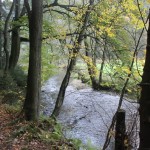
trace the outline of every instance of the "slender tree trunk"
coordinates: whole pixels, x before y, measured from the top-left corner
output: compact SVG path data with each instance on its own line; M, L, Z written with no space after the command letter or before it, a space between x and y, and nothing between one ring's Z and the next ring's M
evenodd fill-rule
M123 102L124 95L126 90L126 88L129 82L131 75L132 77L132 72L136 56L139 49L139 45L141 41L143 33L144 33L145 27L144 27L141 32L139 36L139 40L138 38L137 42L135 46L135 49L133 54L131 63L129 68L130 72L127 77L123 87L121 93L118 106L117 109L118 112L119 108L120 110ZM112 119L110 127L108 129L107 136L106 134L106 139L103 146L102 150L106 150L108 147L111 140L112 136L110 136L110 132L111 132L115 125L116 119L116 113L115 113ZM147 24L147 21L146 22Z
M11 44L11 51L9 61L9 69L13 70L17 64L19 58L20 50L20 32L19 34L20 30L20 27L19 27L15 25L14 26L12 32L12 36L11 41L12 39ZM20 11L20 0L16 0L15 3L15 16L14 21L17 21L19 19Z
M145 65L144 67L142 79L141 86L142 88L140 100L140 106L139 110L140 116L140 145L139 150L149 150L150 148L150 16L149 19L149 25L147 33L147 39L146 56Z
M102 82L102 78L103 72L105 61L105 56L107 43L107 38L105 38L104 41L104 46L102 54L102 61L100 69L99 78L99 84L103 83Z
M94 49L92 53L92 59L95 66L96 66L96 61L97 57L96 53L97 53L99 46L98 48L98 43L95 43L95 45Z
M25 0L29 18L29 32L30 44L29 63L28 75L27 84L27 92L25 101L24 106L25 116L27 120L38 120L39 114L40 97L41 87L41 53L42 35L42 18L43 10L42 12L43 5L42 7L43 1L44 0L32 0L32 10L30 14L29 5Z
M91 60L93 62L87 62L88 71L92 84L92 88L95 90L99 90L100 87L98 81L97 83L96 77L94 71L94 70L96 66L95 66L92 57ZM86 55L89 59L90 57L89 52L90 50L89 45L86 39L84 41L86 51ZM92 63L92 67L91 65Z
M66 90L67 87L69 83L69 81L71 74L72 71L75 63L76 62L76 58L72 59L71 59L70 63L69 63L67 71L65 76L62 82L59 92L55 106L54 110L52 114L52 116L58 116L60 111L61 106L62 106Z
M75 64L76 60L76 56L78 53L80 49L82 41L83 41L84 37L85 30L86 30L89 19L90 14L92 9L92 5L94 4L94 0L89 0L90 5L89 3L88 10L86 12L84 16L84 19L83 24L78 37L76 41L75 39L74 45L75 47L73 49L73 56L75 57L72 57L69 64L68 63L68 68L65 76L61 85L58 96L57 98L55 107L53 111L52 116L55 117L59 115L60 109L63 103L66 90L67 87L70 79L71 73Z
M5 75L7 73L9 64L9 50L8 46L9 42L8 44L9 39L7 38L9 38L8 31L9 22L11 15L12 14L15 2L15 0L12 2L12 5L6 19L4 27L4 50L6 57L5 71Z
M4 68L3 67L3 60L2 57L3 59L2 52L3 54L2 50L3 45L2 47L2 45L3 41L2 43L3 37L2 25L1 27L0 25L0 69ZM0 0L0 21L2 21L2 0Z
M99 76L99 84L103 83L102 82L102 78L103 72L105 61L105 51L101 52L103 53L102 56L102 60L100 69L99 73L100 71Z

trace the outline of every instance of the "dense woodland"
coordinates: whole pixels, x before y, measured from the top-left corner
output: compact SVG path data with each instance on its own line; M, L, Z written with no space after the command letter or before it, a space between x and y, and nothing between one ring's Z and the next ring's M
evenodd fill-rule
M150 0L104 0L39 0L0 0L0 109L0 128L2 132L0 135L0 149L35 149L61 149L79 149L80 145L76 140L66 139L61 132L60 126L56 121L64 101L67 86L71 78L75 78L80 80L84 83L89 85L93 90L114 92L120 95L120 100L116 111L106 137L106 141L102 149L104 150L108 147L110 138L114 138L111 133L115 126L117 113L121 109L122 103L124 97L130 98L135 103L139 103L140 132L139 133L139 150L150 150L150 81L150 17L149 10ZM63 78L53 112L49 117L40 116L41 94L41 87L49 78L59 73L59 69L64 72ZM127 137L124 137L122 144L121 150L129 149ZM13 146L13 139L17 139L20 143ZM9 136L5 133L8 132Z

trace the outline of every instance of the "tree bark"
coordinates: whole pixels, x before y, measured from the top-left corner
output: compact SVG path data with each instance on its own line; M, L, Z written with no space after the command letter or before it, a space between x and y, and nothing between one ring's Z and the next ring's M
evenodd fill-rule
M99 74L99 84L101 84L103 80L102 76L103 78L103 72L105 61L105 51L101 52L103 53L102 56L102 60L100 69Z
M94 49L92 51L92 59L95 66L96 66L97 53L99 50L99 43L98 45L97 40L94 41L96 41L95 44ZM92 49L92 46L91 47Z
M32 9L31 14L28 6L29 6L27 1L25 1L26 3L29 19L29 34L30 44L29 63L28 75L27 84L27 90L26 97L24 105L24 108L26 120L38 120L39 114L40 97L41 87L41 53L42 35L42 18L43 14L42 10L43 6L42 7L43 1L44 0L32 0Z
M88 71L92 84L92 88L95 90L99 90L100 86L97 80L96 79L95 73L94 72L94 68L93 67L96 67L94 64L92 57L91 60L92 61L90 64L90 62L87 62ZM89 45L86 39L85 40L84 42L85 46L86 52L85 52L87 57L90 58L89 49L90 51ZM92 63L92 67L91 64L91 63Z
M125 142L124 144L125 138L125 133L126 129L125 122L125 111L121 109L117 111L116 118L116 127L115 132L116 130L115 135L115 150L125 150Z
M105 56L107 43L107 38L105 38L104 41L104 48L102 54L102 61L100 69L99 78L99 84L103 83L102 82L103 71L105 63Z
M19 34L20 30L20 27L15 25L14 26L12 31L11 46L11 51L9 61L9 69L12 70L14 69L17 64L19 58L20 50L20 32ZM15 13L14 22L18 20L19 19L20 11L20 0L16 0L15 3Z
M71 59L69 64L68 67L67 71L60 88L59 93L57 98L55 107L52 114L52 117L55 117L59 115L60 109L63 103L66 90L66 89L68 85L72 70L73 70L76 60L76 56L79 52L81 45L82 42L84 38L85 29L86 30L90 15L92 8L93 3L94 5L94 0L89 0L89 5L87 10L84 16L83 23L83 24L79 33L79 35L77 39L74 43L74 47L72 52L73 56Z
M150 91L150 15L149 18L149 25L147 33L147 39L146 56L145 63L143 72L142 81L140 85L141 85L142 91L141 89L140 106L139 110L140 116L140 145L139 150L149 150L150 148L150 93L149 95Z
M4 27L4 51L6 56L5 67L4 73L7 74L8 69L9 65L9 50L8 46L9 42L8 44L9 39L7 38L9 38L8 31L8 27L10 18L13 11L14 6L15 2L15 0L12 2L12 5L6 19Z
M3 45L2 47L3 39L3 35L2 26L0 26L0 69L4 68L3 67L3 59L2 52L3 54L2 49ZM2 21L2 0L0 0L0 21Z

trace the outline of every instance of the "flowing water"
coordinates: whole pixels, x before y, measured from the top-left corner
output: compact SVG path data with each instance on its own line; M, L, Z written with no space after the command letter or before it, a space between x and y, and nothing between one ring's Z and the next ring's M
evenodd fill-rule
M64 135L68 138L77 138L81 140L85 144L89 143L93 146L100 150L104 143L107 131L111 122L113 116L117 108L119 100L119 96L114 94L115 93L110 93L94 91L89 87L82 83L78 80L71 80L66 92L64 103L61 109L60 115L57 118L64 128ZM45 115L49 115L52 113L60 86L63 77L60 74L51 78L46 82L42 88L42 113ZM123 102L122 108L126 110L127 114L126 113L127 130L132 128L132 125L136 123L133 121L136 116L137 109L138 105L125 100ZM138 136L135 131L132 138L134 145L134 150L136 149L137 145ZM113 139L108 149L113 150L114 144Z

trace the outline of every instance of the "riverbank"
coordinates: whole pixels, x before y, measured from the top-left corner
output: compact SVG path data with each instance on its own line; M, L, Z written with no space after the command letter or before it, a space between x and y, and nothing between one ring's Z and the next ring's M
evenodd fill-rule
M119 101L119 95L112 93L108 92L94 91L88 86L83 84L78 80L71 80L66 92L64 103L61 109L60 114L57 119L62 124L64 131L64 135L68 138L76 138L81 140L85 145L89 145L98 149L102 148L105 141L106 134L110 124L113 116L116 111ZM43 102L45 102L45 106L44 111L45 114L50 115L54 107L60 85L60 76L58 75L48 80L42 88L42 94ZM132 126L136 123L138 126L138 121L137 114L138 104L132 103L129 101L123 100L122 108L126 110L126 118L127 130L127 134L130 134ZM138 133L137 126L134 126L132 136L130 142L135 149L136 149L138 141ZM111 145L109 149L112 150L114 145L114 140L112 140L110 145Z
M15 81L10 74L9 76L8 74L7 78L0 76L0 128L1 132L0 133L0 150L77 150L79 146L76 146L75 141L67 139L63 135L61 126L54 120L44 116L40 116L40 118L38 122L29 122L25 121L24 116L19 113L22 111L22 108L24 100L24 92L23 87L18 87Z
M64 137L63 136L61 132L61 129L59 129L54 121L49 119L41 120L38 122L27 122L22 118L17 118L17 114L12 113L10 109L10 106L6 105L0 105L0 131L1 129L0 136L0 149L3 150L63 150L75 150L77 149L71 140L68 140Z

